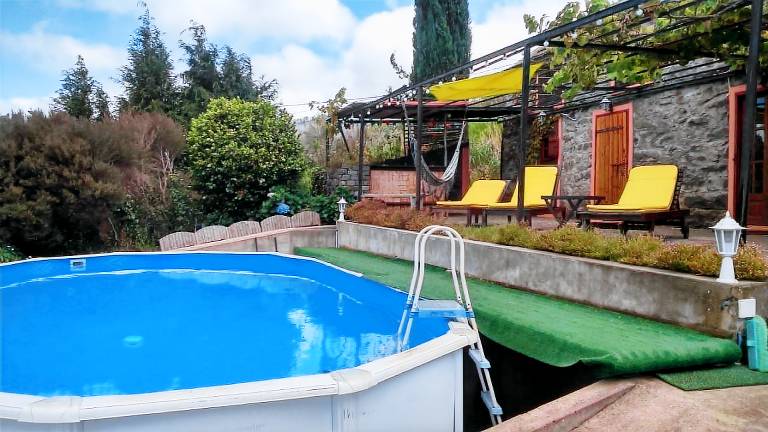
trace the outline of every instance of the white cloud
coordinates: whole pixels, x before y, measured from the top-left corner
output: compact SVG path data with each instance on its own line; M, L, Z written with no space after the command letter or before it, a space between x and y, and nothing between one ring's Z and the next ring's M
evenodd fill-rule
M399 63L409 72L412 61L412 33L413 7L409 5L371 15L358 24L351 35L349 44L336 56L322 57L309 49L295 44L284 48L275 55L253 55L254 70L267 76L277 78L281 85L280 99L287 104L302 103L311 100L324 100L332 97L336 90L342 86L348 87L348 98L382 95L389 85L395 89L406 82L397 78L389 62L389 55L394 52ZM562 0L528 0L522 3L512 2L497 3L484 13L484 21L472 21L472 57L476 58L523 39L528 36L523 24L523 14L528 13L537 16L544 14L554 16L563 6ZM308 115L306 106L287 108L300 116Z
M271 78L276 78L280 83L280 99L287 104L302 103L313 100L324 100L332 97L341 86L347 87L347 97L365 97L383 94L390 87L398 87L405 82L398 79L389 63L389 57L392 52L406 70L410 69L411 57L412 7L403 7L371 15L358 24L351 35L351 43L337 55L329 57L322 57L309 49L298 45L290 45L273 55L253 55L252 60L254 70ZM307 106L287 107L292 112L298 115L307 115Z
M52 102L53 96L48 96L44 97L32 98L15 97L4 99L0 99L0 115L8 113L21 111L22 112L39 109L43 111L48 111Z
M37 24L29 32L23 33L0 32L0 49L8 53L12 53L26 63L42 71L58 73L62 70L70 68L74 65L78 54L83 56L87 66L92 71L113 71L125 62L126 50L105 44L84 42L67 35L50 33L45 30L44 24Z
M269 79L276 78L280 84L280 100L287 105L328 99L342 86L347 87L349 99L383 94L388 87L397 88L405 82L397 77L389 63L389 55L394 52L398 62L408 71L411 66L413 5L401 0L386 0L388 9L359 20L338 0L186 0L181 8L178 1L146 0L160 30L166 32L166 41L176 60L181 55L175 43L191 20L205 24L211 40L219 44L227 43L251 55L255 73L264 75ZM98 43L87 43L66 35L47 33L43 25L38 25L29 32L17 34L0 31L0 49L12 52L24 62L42 70L57 74L62 70L71 67L77 54L83 55L89 68L111 97L121 92L120 86L112 81L126 57L125 49ZM478 57L527 37L522 18L524 13L553 16L564 5L564 0L484 0L477 19L473 16L472 29L473 33L472 58ZM96 10L111 14L138 16L141 12L136 2L127 0L58 0L61 5ZM0 113L12 106L26 107L34 101L45 108L50 101L39 102L45 98L14 98L0 101ZM308 106L295 106L288 109L299 116L307 115ZM257 51L264 46L278 47L276 51L269 53Z
M302 43L314 40L341 41L347 38L356 21L351 11L337 0L187 0L183 2L163 0L146 0L147 5L159 28L174 37L190 25L191 20L204 25L212 37L244 42L265 39ZM140 14L141 10L135 1L128 0L59 0L60 6L86 8L116 14Z

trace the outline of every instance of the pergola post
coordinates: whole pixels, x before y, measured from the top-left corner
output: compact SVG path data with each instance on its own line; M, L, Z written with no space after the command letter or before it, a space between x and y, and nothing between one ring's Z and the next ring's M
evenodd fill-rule
M750 162L754 146L756 128L755 121L758 79L760 73L759 54L761 39L763 0L752 0L749 48L746 70L747 77L744 104L740 157L739 182L739 196L738 218L740 225L747 227L748 199L751 180L750 171ZM741 238L746 239L746 232Z
M421 191L421 158L422 160L421 151L422 139L423 117L423 87L418 85L417 96L417 114L416 137L416 144L414 150L416 185L415 191L416 195L415 200L415 207L418 211L421 209L422 200Z
M524 49L522 68L522 86L520 100L521 113L520 118L520 140L518 144L518 169L517 190L518 194L517 207L517 218L518 222L522 221L525 216L524 202L525 182L525 168L527 149L528 121L528 109L530 88L529 84L530 66L530 46L526 45Z
M358 176L357 195L358 201L361 201L363 196L363 176L364 154L365 124L365 120L362 113L360 115L359 144L358 165Z

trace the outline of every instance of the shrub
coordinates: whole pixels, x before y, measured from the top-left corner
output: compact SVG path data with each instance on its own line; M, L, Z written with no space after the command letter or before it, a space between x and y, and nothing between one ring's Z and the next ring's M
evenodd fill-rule
M0 263L15 261L22 259L24 257L20 253L15 250L16 249L9 245L4 245L0 244Z
M264 100L246 102L239 99L220 99L211 100L206 111L192 121L188 138L189 149L188 161L194 187L199 192L204 210L212 216L212 221L226 224L256 216L270 189L276 186L294 184L305 167L305 158L291 116L283 110Z
M263 203L259 212L258 219L262 219L278 213L278 206L283 203L287 205L289 209L288 216L304 210L311 210L317 212L324 223L332 223L338 219L338 201L340 197L344 197L349 203L354 203L355 199L351 192L345 188L341 187L337 188L334 194L311 194L305 191L294 191L284 187L275 187L270 195Z
M123 113L119 119L96 122L71 117L63 113L48 115L36 111L28 115L17 114L0 117L0 240L15 245L25 255L45 255L84 252L107 249L117 243L132 243L130 224L155 233L154 226L159 224L150 218L126 219L122 210L126 203L139 208L135 214L157 213L168 203L175 159L183 152L185 143L182 129L168 117L157 113Z
M427 226L435 224L443 224L446 218L435 216L425 210L421 211L409 208L399 207L390 207L381 201L369 200L364 200L350 207L346 214L348 218L360 223L376 225L393 228L405 229L417 231Z
M737 278L748 280L764 280L768 278L768 263L764 257L762 251L754 244L746 244L740 248L734 260L735 271Z
M0 240L16 245L23 254L32 255L86 251L102 247L109 237L110 230L108 222L112 215L112 211L122 199L122 175L119 167L131 164L134 158L128 149L119 147L117 139L101 139L97 124L61 113L48 116L37 111L28 115L16 114L0 118Z

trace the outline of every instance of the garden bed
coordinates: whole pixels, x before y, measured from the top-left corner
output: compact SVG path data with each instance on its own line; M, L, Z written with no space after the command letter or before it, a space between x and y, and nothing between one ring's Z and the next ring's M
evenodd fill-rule
M734 333L736 325L734 299L753 297L757 298L759 314L768 315L768 282L741 282L732 285L719 283L713 278L639 266L560 254L492 243L468 240L466 244L466 270L468 274L479 278L604 308L673 323L720 335ZM416 233L411 231L341 221L338 225L338 240L341 247L410 260L413 256L413 246ZM449 266L450 249L446 238L435 238L429 241L426 263L443 267Z

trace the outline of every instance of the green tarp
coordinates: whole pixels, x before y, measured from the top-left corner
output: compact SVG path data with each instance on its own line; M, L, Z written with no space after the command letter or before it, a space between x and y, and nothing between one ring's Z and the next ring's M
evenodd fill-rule
M490 339L506 347L553 366L564 367L581 362L593 368L596 375L602 377L733 362L740 358L740 350L733 341L713 337L684 328L552 298L475 279L468 279L470 292L481 332ZM412 262L381 257L363 252L329 248L298 248L296 254L314 257L363 274L368 278L407 292L412 270ZM429 266L426 272L422 296L429 298L454 298L450 274L443 269Z

